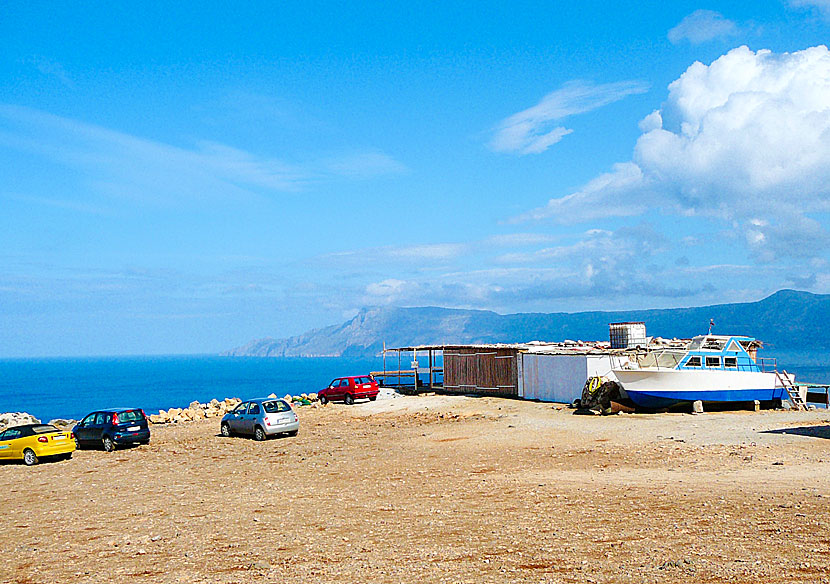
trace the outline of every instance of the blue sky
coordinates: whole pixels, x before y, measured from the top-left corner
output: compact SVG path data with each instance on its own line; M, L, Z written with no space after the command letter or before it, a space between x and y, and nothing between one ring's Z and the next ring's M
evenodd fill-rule
M829 293L830 127L830 1L785 0L765 2L550 2L413 4L313 2L293 3L141 3L6 2L0 5L0 350L0 357L218 352L257 337L290 335L345 320L362 307L435 305L512 312L645 308L757 300L783 287Z

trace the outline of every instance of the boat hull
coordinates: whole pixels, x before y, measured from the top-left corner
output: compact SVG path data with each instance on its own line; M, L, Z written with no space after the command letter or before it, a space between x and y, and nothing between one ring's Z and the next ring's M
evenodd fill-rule
M677 404L698 401L711 403L722 402L770 401L784 398L784 389L776 386L776 377L774 373L706 370L641 369L639 370L614 370L615 375L630 399L640 407L654 409L666 408Z

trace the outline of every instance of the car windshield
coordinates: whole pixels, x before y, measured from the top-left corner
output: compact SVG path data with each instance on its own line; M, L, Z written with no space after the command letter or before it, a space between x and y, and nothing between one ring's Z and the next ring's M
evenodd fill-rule
M119 422L130 422L139 421L143 419L142 413L138 410L131 410L133 411L120 412L118 415Z
M40 425L32 427L32 432L35 434L42 434L52 432L59 432L60 430L56 427L52 425L44 424L45 425Z

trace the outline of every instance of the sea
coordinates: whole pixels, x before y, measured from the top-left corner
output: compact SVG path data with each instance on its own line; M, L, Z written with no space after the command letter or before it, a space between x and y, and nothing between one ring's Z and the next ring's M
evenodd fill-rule
M0 412L27 412L44 421L58 418L79 420L92 410L113 407L135 407L144 409L148 415L172 407L187 407L192 401L207 402L212 399L264 397L273 393L279 396L316 392L326 386L333 378L349 375L359 375L383 369L382 358L279 358L195 356L176 356L12 359L0 359Z
M141 407L149 414L173 407L185 407L193 401L206 402L212 399L263 397L273 393L279 396L316 392L326 386L333 378L349 375L359 375L383 369L382 358L281 358L198 356L168 356L18 359L0 359L0 412L27 412L44 421L58 418L79 419L92 410L111 407ZM826 356L817 354L801 364L778 361L779 368L794 372L797 380L820 384L830 384L830 368L818 365Z

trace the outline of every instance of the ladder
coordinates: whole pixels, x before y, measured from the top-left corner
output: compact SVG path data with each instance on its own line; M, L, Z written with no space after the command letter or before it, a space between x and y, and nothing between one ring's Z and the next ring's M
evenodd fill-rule
M787 393L791 402L796 410L807 410L807 405L804 399L802 398L798 387L788 372L784 371L776 371L776 376L777 380L785 390Z

